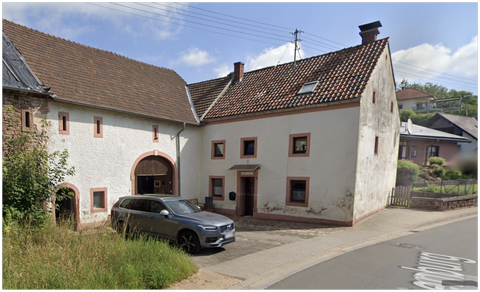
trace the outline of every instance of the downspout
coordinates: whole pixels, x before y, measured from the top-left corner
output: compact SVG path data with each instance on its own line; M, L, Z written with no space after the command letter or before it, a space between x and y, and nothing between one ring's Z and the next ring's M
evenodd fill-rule
M183 122L183 128L177 133L176 138L176 154L177 158L178 184L178 196L182 195L181 194L180 190L181 186L180 163L180 133L181 133L185 130L186 126L186 122Z

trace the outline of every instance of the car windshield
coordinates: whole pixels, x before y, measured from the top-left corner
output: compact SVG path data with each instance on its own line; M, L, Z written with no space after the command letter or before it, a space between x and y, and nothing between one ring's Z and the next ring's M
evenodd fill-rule
M200 209L195 205L189 201L187 200L175 200L173 201L165 201L166 204L172 209L174 213L179 214L184 214L195 213L200 212Z

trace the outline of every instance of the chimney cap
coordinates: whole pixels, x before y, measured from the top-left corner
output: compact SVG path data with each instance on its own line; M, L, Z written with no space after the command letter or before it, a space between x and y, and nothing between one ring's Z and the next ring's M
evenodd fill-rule
M379 20L374 22L362 25L359 26L360 29L362 33L363 32L373 29L378 29L376 28L382 27L382 26Z

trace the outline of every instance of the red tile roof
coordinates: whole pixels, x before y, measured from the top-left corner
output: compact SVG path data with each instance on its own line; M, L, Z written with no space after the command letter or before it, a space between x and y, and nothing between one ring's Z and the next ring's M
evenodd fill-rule
M431 97L434 99L436 98L432 95L426 92L413 88L407 88L396 93L397 97L397 100L403 100L419 98L424 97Z
M197 124L185 89L186 83L177 73L170 69L158 67L137 61L109 52L90 47L49 35L14 23L3 19L3 30L26 59L27 63L44 84L62 100L154 117L170 120Z
M381 54L386 48L388 44L388 37L365 45L361 45L326 54L297 61L295 67L289 63L257 70L245 73L242 80L229 86L224 95L219 98L204 118L205 121L244 115L261 113L279 110L311 106L360 98L365 88ZM204 104L216 100L221 84L225 84L225 77L213 80L188 85L195 105L205 109ZM304 84L312 81L320 81L313 92L304 94L297 94ZM206 88L212 88L216 84L218 88L214 93Z

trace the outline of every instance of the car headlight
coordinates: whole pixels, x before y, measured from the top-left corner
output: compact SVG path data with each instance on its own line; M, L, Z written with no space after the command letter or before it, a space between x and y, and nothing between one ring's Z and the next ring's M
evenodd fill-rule
M217 230L217 227L215 226L201 225L199 225L197 226L205 230L206 231L213 231Z

